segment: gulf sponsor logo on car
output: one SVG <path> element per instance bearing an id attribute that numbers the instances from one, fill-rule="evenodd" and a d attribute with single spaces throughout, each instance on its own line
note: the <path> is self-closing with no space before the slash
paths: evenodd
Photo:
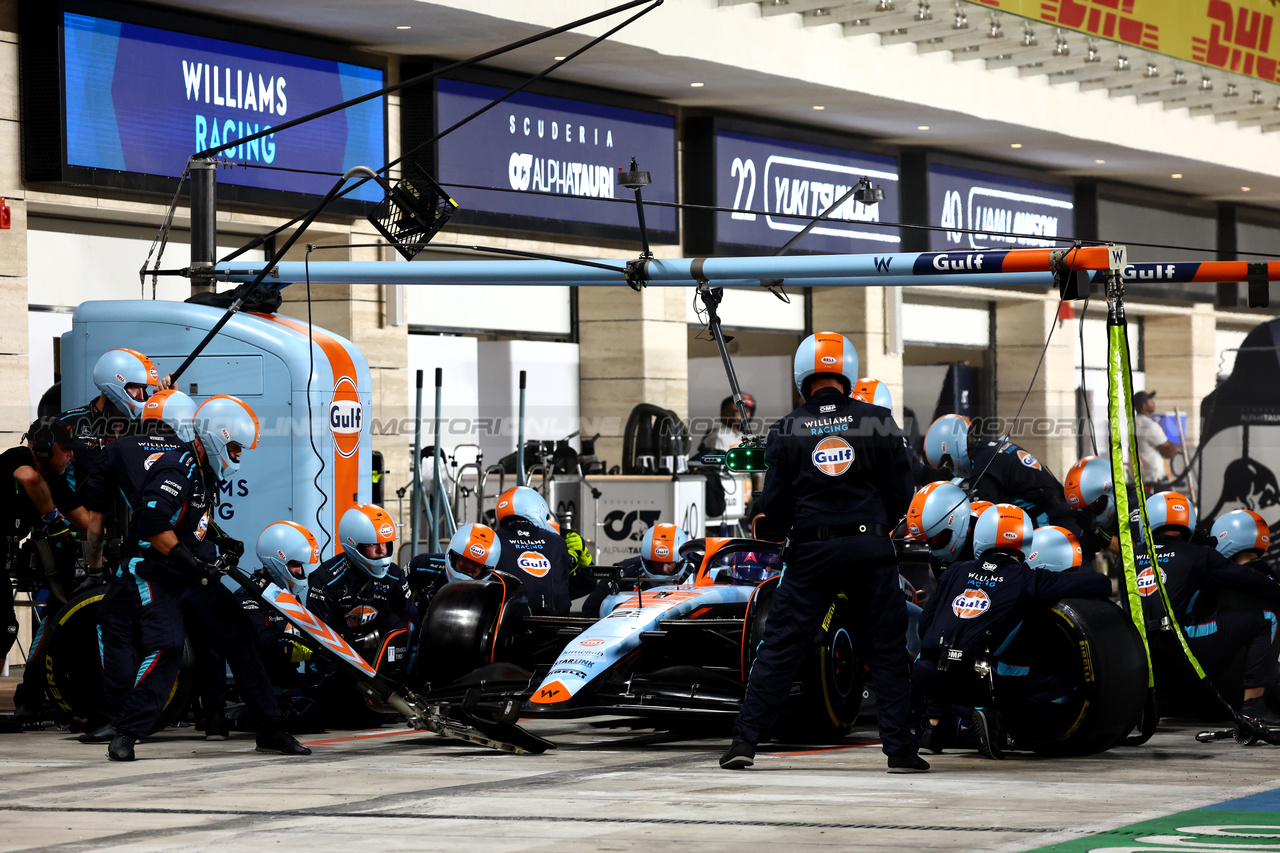
<path id="1" fill-rule="evenodd" d="M 589 647 L 604 645 L 606 641 L 604 639 L 596 638 L 588 638 L 580 641 L 578 644 L 582 646 Z"/>
<path id="2" fill-rule="evenodd" d="M 854 451 L 850 444 L 841 438 L 832 436 L 824 439 L 819 442 L 811 454 L 812 462 L 817 469 L 828 476 L 838 476 L 844 473 L 851 467 L 854 457 Z"/>
<path id="3" fill-rule="evenodd" d="M 952 601 L 952 610 L 960 619 L 971 619 L 979 617 L 988 610 L 991 604 L 989 597 L 983 590 L 975 589 L 966 589 Z"/>
<path id="4" fill-rule="evenodd" d="M 517 558 L 517 566 L 522 570 L 535 577 L 543 577 L 549 573 L 551 566 L 549 559 L 541 553 L 530 551 L 526 551 Z"/>
<path id="5" fill-rule="evenodd" d="M 1149 566 L 1137 574 L 1137 585 L 1140 595 L 1145 597 L 1157 593 L 1158 588 L 1153 570 Z M 1167 573 L 1161 570 L 1160 580 L 1167 583 Z"/>

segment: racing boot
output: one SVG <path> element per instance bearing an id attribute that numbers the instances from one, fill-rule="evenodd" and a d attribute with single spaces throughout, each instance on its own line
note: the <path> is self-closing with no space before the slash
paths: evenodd
<path id="1" fill-rule="evenodd" d="M 930 772 L 930 765 L 916 753 L 912 755 L 894 755 L 888 756 L 888 772 L 897 774 Z"/>
<path id="2" fill-rule="evenodd" d="M 110 743 L 118 735 L 112 724 L 106 723 L 96 728 L 83 733 L 76 739 L 81 743 L 87 744 L 106 743 Z"/>
<path id="3" fill-rule="evenodd" d="M 1252 699 L 1245 700 L 1241 708 L 1241 715 L 1247 717 L 1258 725 L 1268 728 L 1280 728 L 1280 718 L 1267 706 L 1264 697 L 1257 697 Z"/>
<path id="4" fill-rule="evenodd" d="M 927 719 L 921 722 L 920 741 L 921 749 L 926 750 L 932 754 L 941 754 L 944 748 L 942 727 L 944 723 L 940 721 L 938 725 L 933 725 Z"/>
<path id="5" fill-rule="evenodd" d="M 719 760 L 719 766 L 723 769 L 737 770 L 744 769 L 753 765 L 756 745 L 736 736 L 730 746 Z"/>
<path id="6" fill-rule="evenodd" d="M 134 745 L 136 741 L 132 736 L 117 733 L 110 743 L 107 752 L 108 758 L 113 761 L 135 761 Z"/>
<path id="7" fill-rule="evenodd" d="M 976 708 L 973 713 L 973 724 L 978 736 L 978 750 L 984 756 L 991 759 L 1004 759 L 1004 752 L 1005 738 L 1000 713 L 993 708 Z"/>
<path id="8" fill-rule="evenodd" d="M 300 743 L 281 727 L 259 732 L 256 739 L 256 751 L 260 753 L 274 753 L 284 755 L 311 755 L 311 750 Z"/>
<path id="9" fill-rule="evenodd" d="M 229 728 L 227 719 L 223 712 L 210 712 L 205 722 L 205 732 L 204 737 L 206 741 L 223 741 L 228 739 L 229 735 Z"/>

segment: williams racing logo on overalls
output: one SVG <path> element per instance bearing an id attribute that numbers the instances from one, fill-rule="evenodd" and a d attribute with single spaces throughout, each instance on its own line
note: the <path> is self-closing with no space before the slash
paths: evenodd
<path id="1" fill-rule="evenodd" d="M 971 619 L 979 617 L 990 608 L 991 602 L 988 596 L 984 591 L 975 589 L 966 589 L 952 601 L 952 610 L 960 619 Z"/>
<path id="2" fill-rule="evenodd" d="M 1153 570 L 1149 567 L 1139 572 L 1136 579 L 1138 590 L 1141 596 L 1149 596 L 1155 594 L 1158 590 L 1158 588 Z M 1160 575 L 1160 579 L 1162 583 L 1167 583 L 1167 573 L 1161 568 Z"/>
<path id="3" fill-rule="evenodd" d="M 854 459 L 854 451 L 850 444 L 840 437 L 829 437 L 819 442 L 811 455 L 812 462 L 817 469 L 828 476 L 840 476 L 850 468 Z"/>
<path id="4" fill-rule="evenodd" d="M 540 578 L 545 576 L 549 573 L 551 566 L 549 559 L 538 552 L 526 551 L 517 559 L 517 565 L 520 569 L 533 576 Z"/>

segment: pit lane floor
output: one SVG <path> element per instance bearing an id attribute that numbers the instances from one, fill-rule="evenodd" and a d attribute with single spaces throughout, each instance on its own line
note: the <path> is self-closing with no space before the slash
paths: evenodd
<path id="1" fill-rule="evenodd" d="M 387 727 L 373 732 L 335 732 L 301 738 L 315 751 L 308 759 L 257 755 L 252 735 L 236 734 L 227 742 L 207 743 L 192 729 L 171 729 L 138 747 L 134 764 L 109 763 L 102 745 L 87 746 L 56 730 L 0 735 L 0 850 L 340 850 L 552 851 L 689 849 L 740 853 L 769 846 L 866 851 L 1094 849 L 1160 850 L 1124 831 L 1097 841 L 1076 838 L 1280 788 L 1280 753 L 1275 747 L 1195 743 L 1193 724 L 1166 726 L 1143 748 L 1121 748 L 1093 758 L 1044 760 L 1022 755 L 997 763 L 963 751 L 930 757 L 934 773 L 889 776 L 872 730 L 861 729 L 842 747 L 824 750 L 770 744 L 751 770 L 731 774 L 714 764 L 724 738 L 678 739 L 665 733 L 601 727 L 590 721 L 537 721 L 527 725 L 560 746 L 543 756 L 511 756 L 451 743 L 436 736 Z M 1277 823 L 1275 794 L 1262 794 L 1254 822 Z M 0 709 L 8 705 L 14 679 L 2 679 Z M 1235 811 L 1193 813 L 1237 817 Z"/>

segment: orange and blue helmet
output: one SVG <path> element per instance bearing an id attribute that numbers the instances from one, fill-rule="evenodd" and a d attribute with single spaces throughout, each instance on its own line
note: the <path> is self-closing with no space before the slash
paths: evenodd
<path id="1" fill-rule="evenodd" d="M 862 378 L 856 382 L 851 395 L 868 403 L 888 409 L 892 409 L 893 405 L 892 395 L 887 384 L 879 380 L 868 378 Z"/>
<path id="2" fill-rule="evenodd" d="M 93 372 L 94 383 L 120 413 L 130 418 L 137 418 L 141 415 L 147 394 L 158 385 L 159 378 L 158 369 L 151 359 L 136 350 L 121 348 L 111 350 L 103 354 L 96 363 Z M 136 399 L 129 394 L 128 389 L 130 385 L 142 387 L 143 399 Z"/>
<path id="3" fill-rule="evenodd" d="M 1187 497 L 1177 491 L 1163 491 L 1152 495 L 1146 501 L 1146 508 L 1149 524 L 1153 533 L 1158 533 L 1166 527 L 1184 531 L 1188 540 L 1196 528 L 1196 514 L 1194 506 Z"/>
<path id="4" fill-rule="evenodd" d="M 450 540 L 446 557 L 446 575 L 450 581 L 475 579 L 487 576 L 488 572 L 497 568 L 501 553 L 501 543 L 493 529 L 483 524 L 474 523 L 460 526 Z M 457 568 L 456 562 L 460 557 L 484 567 L 487 571 L 475 574 Z"/>
<path id="5" fill-rule="evenodd" d="M 941 469 L 949 461 L 951 469 L 959 476 L 966 477 L 970 475 L 972 467 L 968 447 L 968 441 L 971 424 L 968 418 L 955 414 L 948 414 L 940 417 L 931 424 L 925 436 L 924 447 L 927 460 L 933 467 Z"/>
<path id="6" fill-rule="evenodd" d="M 850 393 L 857 378 L 859 365 L 857 353 L 851 341 L 841 334 L 830 332 L 820 332 L 809 336 L 799 345 L 794 358 L 793 370 L 795 385 L 806 400 L 810 395 L 808 387 L 812 379 L 822 376 L 831 376 L 841 379 L 845 394 Z"/>
<path id="7" fill-rule="evenodd" d="M 957 559 L 965 544 L 971 521 L 971 503 L 964 490 L 947 481 L 938 481 L 926 485 L 917 492 L 911 501 L 906 518 L 908 537 L 927 540 L 931 554 L 947 564 Z"/>
<path id="8" fill-rule="evenodd" d="M 496 522 L 501 525 L 506 519 L 518 517 L 528 521 L 537 527 L 559 534 L 560 526 L 542 495 L 533 489 L 525 486 L 518 486 L 506 490 L 499 496 L 496 507 Z"/>
<path id="9" fill-rule="evenodd" d="M 1029 568 L 1040 568 L 1056 572 L 1078 569 L 1083 565 L 1083 557 L 1082 548 L 1074 535 L 1068 529 L 1058 526 L 1048 525 L 1034 530 L 1030 553 L 1026 556 Z"/>
<path id="10" fill-rule="evenodd" d="M 259 534 L 255 549 L 259 560 L 277 586 L 292 593 L 301 603 L 306 604 L 309 576 L 320 563 L 320 548 L 314 536 L 307 528 L 292 521 L 279 521 L 269 525 Z M 298 563 L 301 567 L 302 577 L 295 576 L 289 563 Z"/>
<path id="11" fill-rule="evenodd" d="M 240 445 L 240 453 L 256 448 L 260 434 L 260 426 L 256 414 L 248 404 L 236 397 L 227 395 L 216 395 L 204 401 L 197 409 L 193 416 L 194 432 L 203 446 L 209 462 L 219 480 L 225 482 L 237 473 L 241 463 L 238 455 L 233 457 L 229 446 L 233 443 Z"/>
<path id="12" fill-rule="evenodd" d="M 175 433 L 181 441 L 189 443 L 194 436 L 194 417 L 197 407 L 194 401 L 187 395 L 175 389 L 167 389 L 156 393 L 144 403 L 140 419 L 144 425 L 151 423 L 162 423 Z"/>
<path id="13" fill-rule="evenodd" d="M 392 518 L 382 507 L 372 504 L 357 503 L 348 509 L 340 519 L 338 527 L 339 538 L 347 559 L 357 567 L 373 578 L 382 578 L 386 576 L 394 558 L 394 545 L 396 538 L 396 526 Z M 389 544 L 385 557 L 371 558 L 361 553 L 361 546 L 380 544 Z"/>
<path id="14" fill-rule="evenodd" d="M 1025 559 L 1032 549 L 1034 527 L 1029 515 L 1022 508 L 1009 504 L 998 503 L 980 515 L 975 523 L 973 541 L 974 558 L 979 558 L 988 551 L 1005 551 L 1018 554 Z"/>
<path id="15" fill-rule="evenodd" d="M 1092 513 L 1101 527 L 1109 528 L 1115 519 L 1115 507 L 1111 466 L 1109 461 L 1099 456 L 1085 456 L 1076 462 L 1068 472 L 1064 484 L 1064 494 L 1069 505 L 1074 509 L 1086 510 Z"/>
<path id="16" fill-rule="evenodd" d="M 649 578 L 676 582 L 677 578 L 686 572 L 688 568 L 679 551 L 690 539 L 683 529 L 672 523 L 659 523 L 646 531 L 642 539 L 640 551 L 640 558 L 643 574 Z"/>
<path id="17" fill-rule="evenodd" d="M 1242 509 L 1225 513 L 1216 520 L 1211 529 L 1215 548 L 1226 557 L 1230 558 L 1242 552 L 1254 551 L 1260 556 L 1269 549 L 1270 541 L 1269 526 L 1259 513 Z"/>

